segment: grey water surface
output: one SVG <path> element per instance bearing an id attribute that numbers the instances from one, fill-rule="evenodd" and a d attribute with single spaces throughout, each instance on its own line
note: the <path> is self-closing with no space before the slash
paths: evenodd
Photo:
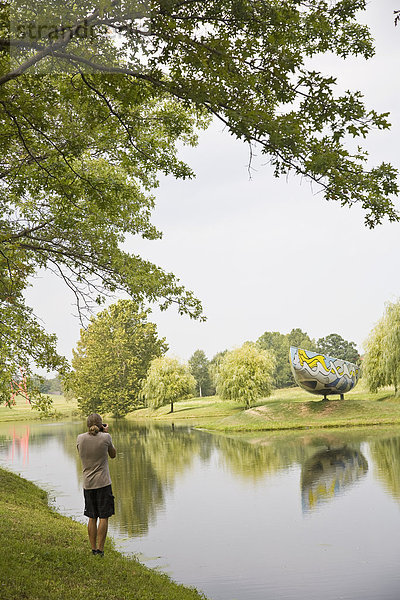
<path id="1" fill-rule="evenodd" d="M 339 431 L 241 435 L 216 435 L 186 427 L 146 425 L 112 421 L 109 428 L 119 455 L 110 464 L 117 512 L 110 520 L 110 531 L 119 550 L 128 555 L 135 554 L 146 564 L 166 572 L 175 580 L 197 588 L 212 600 L 400 600 L 400 428 Z M 80 465 L 75 443 L 77 434 L 86 429 L 81 422 L 51 423 L 22 423 L 0 424 L 0 465 L 24 476 L 47 490 L 52 504 L 62 513 L 84 523 Z"/>

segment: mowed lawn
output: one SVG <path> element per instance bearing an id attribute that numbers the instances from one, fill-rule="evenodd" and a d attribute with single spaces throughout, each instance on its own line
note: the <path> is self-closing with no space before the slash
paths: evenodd
<path id="1" fill-rule="evenodd" d="M 16 397 L 16 404 L 10 408 L 0 404 L 0 422 L 28 420 L 36 420 L 41 418 L 41 415 L 39 411 L 32 408 L 28 401 L 20 396 Z M 50 395 L 53 401 L 53 406 L 54 414 L 52 418 L 61 419 L 75 417 L 79 416 L 77 404 L 75 400 L 68 400 L 62 395 Z"/>
<path id="2" fill-rule="evenodd" d="M 174 404 L 174 411 L 171 415 L 169 405 L 156 410 L 140 409 L 129 414 L 128 418 L 138 420 L 150 419 L 160 421 L 189 424 L 193 426 L 222 431 L 243 431 L 316 428 L 327 427 L 339 427 L 384 424 L 400 424 L 400 398 L 395 398 L 393 389 L 387 388 L 375 394 L 369 393 L 361 381 L 355 390 L 345 395 L 344 401 L 337 396 L 333 396 L 325 402 L 319 396 L 313 396 L 297 387 L 277 390 L 268 398 L 262 399 L 249 409 L 230 401 L 221 401 L 218 397 L 198 398 Z"/>

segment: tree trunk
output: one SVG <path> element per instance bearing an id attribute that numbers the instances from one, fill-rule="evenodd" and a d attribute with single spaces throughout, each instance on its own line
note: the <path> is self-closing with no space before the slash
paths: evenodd
<path id="1" fill-rule="evenodd" d="M 173 401 L 171 401 L 171 408 L 170 413 L 173 413 Z"/>

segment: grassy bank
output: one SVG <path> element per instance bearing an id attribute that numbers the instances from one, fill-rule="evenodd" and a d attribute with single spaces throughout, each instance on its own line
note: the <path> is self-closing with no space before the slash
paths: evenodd
<path id="1" fill-rule="evenodd" d="M 158 421 L 188 424 L 213 430 L 226 432 L 298 429 L 400 424 L 400 399 L 395 397 L 393 390 L 388 388 L 376 394 L 369 393 L 360 382 L 356 389 L 346 395 L 344 401 L 335 396 L 326 402 L 298 388 L 289 388 L 278 390 L 270 397 L 260 401 L 248 410 L 233 402 L 220 401 L 217 397 L 199 398 L 174 404 L 174 414 L 169 413 L 169 406 L 165 406 L 153 411 L 149 409 L 142 409 L 131 412 L 128 418 L 137 420 L 150 419 Z"/>
<path id="2" fill-rule="evenodd" d="M 22 397 L 16 397 L 16 404 L 10 408 L 3 405 L 0 406 L 0 422 L 28 420 L 39 420 L 43 416 L 36 410 Z M 74 417 L 78 415 L 77 404 L 75 401 L 66 400 L 64 396 L 60 395 L 51 395 L 50 397 L 53 401 L 54 414 L 52 418 L 64 419 Z"/>
<path id="3" fill-rule="evenodd" d="M 112 543 L 108 541 L 104 558 L 91 555 L 85 526 L 60 515 L 48 507 L 46 493 L 31 483 L 0 468 L 0 562 L 1 566 L 0 595 L 1 600 L 23 599 L 28 600 L 104 600 L 199 600 L 204 597 L 196 591 L 174 583 L 165 575 L 147 568 L 135 560 L 124 557 L 112 548 Z"/>

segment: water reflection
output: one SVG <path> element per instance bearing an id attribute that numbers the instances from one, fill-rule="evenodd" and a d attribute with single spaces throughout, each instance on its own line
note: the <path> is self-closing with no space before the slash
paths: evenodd
<path id="1" fill-rule="evenodd" d="M 156 522 L 157 514 L 165 508 L 165 494 L 174 487 L 175 481 L 187 471 L 196 457 L 203 461 L 208 461 L 213 445 L 205 442 L 205 435 L 184 427 L 165 427 L 153 425 L 143 425 L 135 426 L 125 421 L 110 423 L 110 432 L 117 450 L 117 459 L 110 462 L 110 471 L 116 505 L 116 518 L 121 532 L 133 536 L 140 536 L 146 534 L 151 526 Z M 69 429 L 63 437 L 64 450 L 76 461 L 76 477 L 82 485 L 81 463 L 75 445 L 77 431 Z"/>
<path id="2" fill-rule="evenodd" d="M 16 426 L 10 427 L 10 432 L 12 436 L 12 440 L 9 446 L 9 459 L 13 462 L 16 455 L 22 460 L 23 465 L 29 462 L 29 448 L 30 426 L 28 425 L 23 428 L 22 432 L 15 427 Z"/>
<path id="3" fill-rule="evenodd" d="M 367 473 L 368 469 L 368 462 L 360 451 L 346 446 L 340 448 L 330 449 L 330 448 L 317 452 L 303 464 L 301 475 L 301 488 L 302 506 L 303 512 L 308 512 L 316 508 L 321 504 L 331 500 L 345 491 Z"/>
<path id="4" fill-rule="evenodd" d="M 400 429 L 389 432 L 380 429 L 345 432 L 337 431 L 247 434 L 242 436 L 213 435 L 186 427 L 165 427 L 124 422 L 111 422 L 110 428 L 118 454 L 110 466 L 116 500 L 116 514 L 110 522 L 110 529 L 119 549 L 127 553 L 140 553 L 146 565 L 159 567 L 180 582 L 198 587 L 211 599 L 216 600 L 325 600 L 398 600 L 400 596 L 400 574 L 397 563 L 400 547 Z M 85 423 L 70 423 L 0 425 L 0 463 L 52 491 L 60 511 L 83 521 L 83 497 L 81 489 L 81 466 L 76 447 L 76 435 L 85 430 Z M 329 510 L 317 510 L 329 502 Z M 345 494 L 346 502 L 338 501 Z"/>
<path id="5" fill-rule="evenodd" d="M 400 502 L 400 437 L 389 437 L 389 438 L 373 441 L 370 445 L 370 449 L 375 465 L 375 472 L 377 477 L 384 485 L 387 490 Z"/>
<path id="6" fill-rule="evenodd" d="M 246 439 L 220 436 L 215 438 L 214 442 L 220 453 L 221 460 L 225 468 L 244 479 L 250 479 L 256 481 L 288 469 L 293 465 L 302 462 L 304 455 L 304 447 L 296 443 L 288 443 L 280 444 L 271 440 L 265 436 Z"/>
<path id="7" fill-rule="evenodd" d="M 122 453 L 119 460 L 112 463 L 111 474 L 116 497 L 119 518 L 123 531 L 131 535 L 143 535 L 155 521 L 158 513 L 165 505 L 165 493 L 174 486 L 176 479 L 182 476 L 190 467 L 197 454 L 205 460 L 209 457 L 210 447 L 205 453 L 201 443 L 202 437 L 191 434 L 189 429 L 148 427 L 143 426 L 133 430 L 129 427 L 119 427 L 114 439 L 117 448 L 121 449 Z"/>

